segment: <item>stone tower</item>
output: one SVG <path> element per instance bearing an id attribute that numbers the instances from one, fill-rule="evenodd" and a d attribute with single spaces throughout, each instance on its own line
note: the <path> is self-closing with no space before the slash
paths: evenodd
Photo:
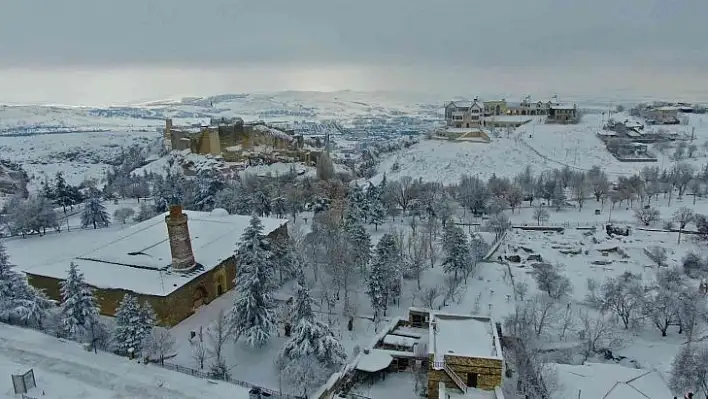
<path id="1" fill-rule="evenodd" d="M 169 215 L 165 216 L 165 221 L 167 225 L 168 235 L 172 258 L 172 269 L 176 271 L 187 271 L 192 269 L 196 264 L 191 245 L 191 240 L 188 227 L 188 218 L 186 214 L 182 212 L 182 205 L 171 205 L 169 208 Z"/>
<path id="2" fill-rule="evenodd" d="M 172 135 L 173 123 L 171 118 L 167 118 L 165 121 L 165 128 L 163 134 L 164 143 L 165 149 L 170 152 L 173 148 L 172 141 Z"/>

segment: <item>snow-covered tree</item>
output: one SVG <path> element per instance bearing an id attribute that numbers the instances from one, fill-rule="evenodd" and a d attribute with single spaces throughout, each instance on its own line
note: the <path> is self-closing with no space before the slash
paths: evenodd
<path id="1" fill-rule="evenodd" d="M 544 292 L 551 298 L 557 300 L 571 293 L 572 291 L 572 284 L 570 280 L 565 274 L 561 265 L 553 265 L 545 263 L 534 265 L 534 268 L 531 274 L 537 284 L 539 290 Z"/>
<path id="2" fill-rule="evenodd" d="M 134 209 L 127 207 L 123 207 L 115 210 L 113 215 L 115 219 L 124 224 L 126 223 L 127 219 L 131 218 L 135 213 Z"/>
<path id="3" fill-rule="evenodd" d="M 61 293 L 62 301 L 59 316 L 62 331 L 70 338 L 76 340 L 80 340 L 88 335 L 93 344 L 94 338 L 94 333 L 100 323 L 99 310 L 92 290 L 85 282 L 83 273 L 79 270 L 77 265 L 72 262 L 69 267 L 67 276 L 65 280 L 61 282 Z"/>
<path id="4" fill-rule="evenodd" d="M 116 312 L 115 319 L 114 341 L 116 349 L 119 353 L 128 354 L 132 348 L 133 353 L 137 354 L 141 352 L 146 336 L 146 327 L 144 323 L 147 315 L 144 314 L 135 296 L 129 294 L 125 294 L 118 307 Z"/>
<path id="5" fill-rule="evenodd" d="M 194 189 L 193 200 L 196 210 L 205 211 L 210 211 L 214 209 L 215 203 L 215 196 L 223 187 L 223 183 L 217 177 L 217 173 L 210 169 L 205 168 L 200 170 L 197 175 Z"/>
<path id="6" fill-rule="evenodd" d="M 399 282 L 396 270 L 400 260 L 400 253 L 395 239 L 393 235 L 387 233 L 382 236 L 377 245 L 373 259 L 369 267 L 369 272 L 367 284 L 367 294 L 369 297 L 373 308 L 375 312 L 375 317 L 379 317 L 386 314 L 389 301 L 392 297 L 392 291 Z"/>
<path id="7" fill-rule="evenodd" d="M 86 200 L 81 216 L 82 227 L 86 227 L 93 225 L 94 230 L 99 227 L 107 227 L 110 223 L 110 217 L 105 207 L 98 196 L 94 196 Z"/>
<path id="8" fill-rule="evenodd" d="M 351 257 L 353 264 L 359 266 L 361 270 L 364 270 L 370 259 L 371 255 L 371 241 L 370 236 L 362 224 L 362 219 L 359 219 L 362 215 L 353 210 L 346 214 L 343 227 L 347 239 L 349 243 L 349 247 L 351 251 Z"/>
<path id="9" fill-rule="evenodd" d="M 293 333 L 282 349 L 280 357 L 284 368 L 289 373 L 296 369 L 295 365 L 303 367 L 307 370 L 314 370 L 322 371 L 324 375 L 329 375 L 336 371 L 346 363 L 347 356 L 345 350 L 328 325 L 316 319 L 312 307 L 312 299 L 305 284 L 304 273 L 300 273 L 298 280 L 297 294 L 294 302 L 292 311 L 294 324 Z M 308 377 L 306 383 L 301 387 L 308 388 L 313 386 L 313 381 Z M 298 375 L 303 374 L 298 371 Z"/>
<path id="10" fill-rule="evenodd" d="M 458 226 L 448 222 L 445 228 L 443 236 L 443 249 L 445 256 L 443 261 L 443 265 L 445 272 L 454 274 L 455 281 L 460 273 L 467 278 L 472 264 L 470 256 L 470 249 L 468 245 L 467 237 L 463 230 Z"/>
<path id="11" fill-rule="evenodd" d="M 41 328 L 42 322 L 47 314 L 47 309 L 51 308 L 51 303 L 43 292 L 37 290 L 30 286 L 23 274 L 15 271 L 5 250 L 4 244 L 0 243 L 0 319 L 8 322 L 14 320 L 22 321 L 28 324 L 35 323 Z"/>
<path id="12" fill-rule="evenodd" d="M 276 327 L 276 317 L 272 295 L 274 288 L 274 265 L 272 249 L 269 241 L 262 233 L 263 227 L 259 218 L 254 215 L 251 219 L 250 226 L 244 231 L 235 257 L 238 269 L 235 281 L 235 287 L 236 295 L 231 314 L 231 318 L 236 330 L 236 341 L 243 336 L 250 346 L 259 346 L 268 342 Z"/>
<path id="13" fill-rule="evenodd" d="M 708 348 L 701 346 L 697 347 L 690 345 L 686 346 L 677 354 L 672 363 L 671 373 L 669 383 L 670 388 L 676 393 L 689 392 L 708 394 Z"/>

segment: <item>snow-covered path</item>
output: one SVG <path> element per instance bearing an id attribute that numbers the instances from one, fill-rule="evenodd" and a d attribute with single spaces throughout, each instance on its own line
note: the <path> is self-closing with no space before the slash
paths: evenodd
<path id="1" fill-rule="evenodd" d="M 146 365 L 107 353 L 86 352 L 78 343 L 64 341 L 38 332 L 0 324 L 0 369 L 14 368 L 9 372 L 16 372 L 33 368 L 37 382 L 37 389 L 29 392 L 34 397 L 45 393 L 45 398 L 79 398 L 83 397 L 95 399 L 112 398 L 178 399 L 217 398 L 248 398 L 246 389 L 229 384 L 203 380 L 150 365 Z M 7 382 L 0 385 L 0 395 L 12 395 L 12 388 L 8 377 Z"/>

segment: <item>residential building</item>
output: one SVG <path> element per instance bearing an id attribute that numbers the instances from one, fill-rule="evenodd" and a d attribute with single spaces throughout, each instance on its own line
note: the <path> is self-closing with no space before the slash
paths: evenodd
<path id="1" fill-rule="evenodd" d="M 679 108 L 674 106 L 661 106 L 652 109 L 649 113 L 650 118 L 655 121 L 659 124 L 678 124 L 679 122 L 678 116 Z"/>
<path id="2" fill-rule="evenodd" d="M 87 284 L 93 288 L 102 314 L 113 316 L 125 293 L 135 295 L 140 302 L 149 302 L 155 311 L 158 321 L 165 326 L 173 326 L 191 315 L 198 307 L 210 302 L 233 288 L 237 265 L 233 254 L 238 239 L 249 225 L 250 216 L 230 215 L 223 209 L 206 212 L 183 211 L 181 206 L 171 206 L 167 215 L 160 215 L 132 226 L 102 235 L 100 240 L 81 232 L 52 235 L 52 248 L 64 248 L 58 258 L 70 256 L 62 260 L 21 267 L 28 277 L 29 284 L 45 291 L 51 299 L 61 301 L 60 284 L 65 279 L 70 262 L 76 263 L 84 274 Z M 274 240 L 285 239 L 287 235 L 287 219 L 263 218 L 264 234 Z M 44 244 L 37 241 L 37 251 L 46 251 Z"/>
<path id="3" fill-rule="evenodd" d="M 467 128 L 484 127 L 485 109 L 484 103 L 476 99 L 472 101 L 453 101 L 445 104 L 445 119 L 448 127 L 463 128 Z"/>
<path id="4" fill-rule="evenodd" d="M 431 312 L 427 316 L 417 313 L 416 322 L 427 322 L 429 332 L 428 345 L 428 398 L 433 399 L 447 399 L 439 397 L 441 381 L 450 390 L 456 390 L 462 394 L 467 394 L 471 390 L 479 389 L 489 391 L 493 391 L 496 387 L 501 385 L 504 371 L 504 363 L 501 346 L 496 326 L 490 317 Z"/>
<path id="5" fill-rule="evenodd" d="M 508 111 L 508 107 L 505 98 L 500 100 L 488 101 L 484 101 L 484 110 L 485 116 L 492 116 L 507 115 Z"/>
<path id="6" fill-rule="evenodd" d="M 547 123 L 561 123 L 559 124 L 577 123 L 579 115 L 576 104 L 552 104 L 548 110 Z"/>

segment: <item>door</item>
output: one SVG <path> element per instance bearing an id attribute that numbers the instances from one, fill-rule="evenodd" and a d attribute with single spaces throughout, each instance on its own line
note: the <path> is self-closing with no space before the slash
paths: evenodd
<path id="1" fill-rule="evenodd" d="M 471 387 L 476 388 L 477 386 L 478 374 L 476 373 L 467 373 L 467 381 L 466 385 L 469 387 Z"/>

